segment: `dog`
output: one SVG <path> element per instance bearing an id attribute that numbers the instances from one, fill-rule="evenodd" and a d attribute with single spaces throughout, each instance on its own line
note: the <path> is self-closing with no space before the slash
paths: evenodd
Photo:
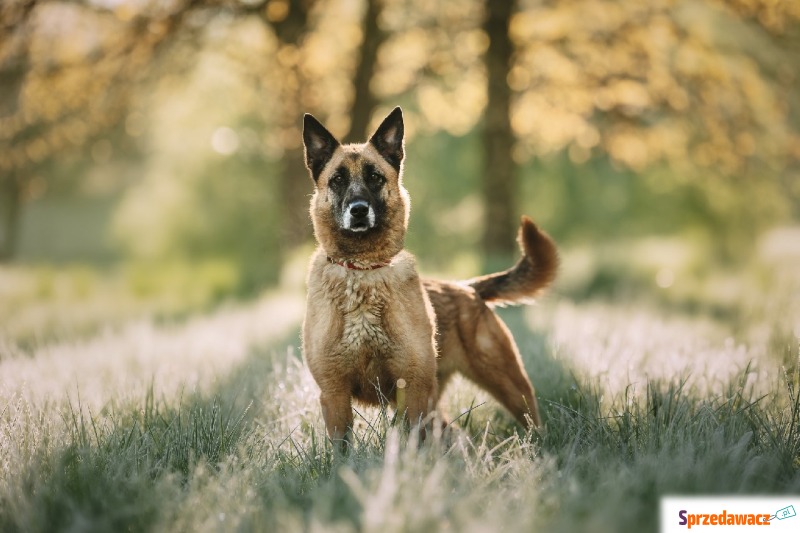
<path id="1" fill-rule="evenodd" d="M 303 136 L 306 164 L 315 187 L 309 210 L 318 247 L 311 257 L 307 281 L 307 307 L 302 329 L 303 355 L 320 391 L 320 402 L 328 436 L 345 447 L 350 441 L 353 422 L 352 400 L 375 405 L 387 400 L 420 429 L 422 438 L 441 391 L 457 371 L 490 393 L 525 427 L 538 428 L 541 420 L 534 391 L 521 362 L 519 351 L 507 327 L 493 311 L 492 306 L 527 303 L 554 280 L 559 263 L 554 242 L 528 218 L 523 216 L 518 237 L 523 257 L 509 270 L 459 282 L 423 279 L 418 275 L 413 255 L 403 249 L 410 211 L 409 195 L 403 185 L 404 127 L 402 111 L 398 106 L 387 116 L 366 143 L 343 145 L 311 114 L 304 115 Z"/>

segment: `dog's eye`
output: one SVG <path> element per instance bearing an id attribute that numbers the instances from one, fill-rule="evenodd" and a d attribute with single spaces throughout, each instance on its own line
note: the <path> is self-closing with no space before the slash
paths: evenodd
<path id="1" fill-rule="evenodd" d="M 375 184 L 382 184 L 384 179 L 382 175 L 377 172 L 371 172 L 369 175 L 369 181 Z"/>
<path id="2" fill-rule="evenodd" d="M 341 184 L 343 180 L 343 178 L 340 173 L 339 175 L 338 173 L 332 176 L 329 181 L 330 184 L 333 185 L 337 186 Z"/>

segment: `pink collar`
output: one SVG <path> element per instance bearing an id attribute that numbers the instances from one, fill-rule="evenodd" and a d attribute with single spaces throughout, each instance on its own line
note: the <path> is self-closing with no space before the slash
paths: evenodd
<path id="1" fill-rule="evenodd" d="M 359 266 L 354 262 L 350 260 L 337 261 L 329 257 L 327 257 L 328 262 L 344 267 L 351 270 L 356 270 L 360 271 L 373 270 L 384 267 L 389 266 L 390 262 L 371 263 L 365 266 Z"/>

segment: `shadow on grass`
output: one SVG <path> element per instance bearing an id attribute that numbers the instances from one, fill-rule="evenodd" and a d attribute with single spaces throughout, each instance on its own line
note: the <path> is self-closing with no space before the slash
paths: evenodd
<path id="1" fill-rule="evenodd" d="M 584 392 L 584 384 L 567 362 L 557 355 L 547 334 L 530 328 L 526 321 L 523 308 L 498 309 L 498 313 L 511 331 L 519 348 L 525 368 L 532 383 L 542 412 L 543 422 L 546 426 L 550 418 L 551 407 L 553 404 L 577 409 L 581 409 L 587 401 L 593 401 Z"/>

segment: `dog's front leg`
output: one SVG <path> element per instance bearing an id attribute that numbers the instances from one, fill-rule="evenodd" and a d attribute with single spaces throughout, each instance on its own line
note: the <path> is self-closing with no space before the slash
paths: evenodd
<path id="1" fill-rule="evenodd" d="M 353 421 L 353 414 L 351 402 L 351 394 L 343 392 L 322 392 L 320 400 L 323 416 L 328 434 L 333 443 L 338 446 L 340 451 L 345 451 L 351 442 L 351 436 Z"/>
<path id="2" fill-rule="evenodd" d="M 437 400 L 437 389 L 434 375 L 434 379 L 429 379 L 425 378 L 413 380 L 409 383 L 406 394 L 406 413 L 411 427 L 419 429 L 420 442 L 424 441 L 431 422 L 429 415 L 431 411 L 435 408 Z"/>

